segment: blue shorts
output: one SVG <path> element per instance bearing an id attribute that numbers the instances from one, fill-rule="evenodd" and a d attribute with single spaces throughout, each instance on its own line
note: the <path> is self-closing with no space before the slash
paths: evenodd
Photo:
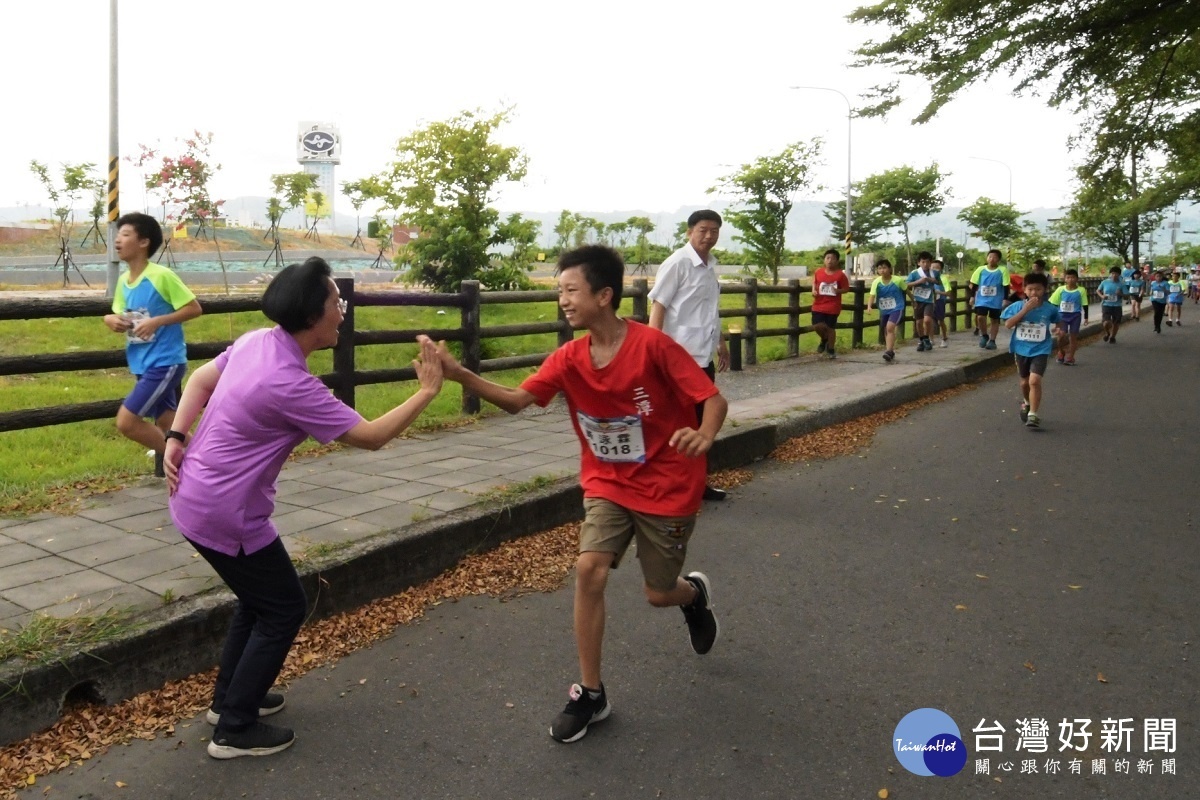
<path id="1" fill-rule="evenodd" d="M 1081 324 L 1081 312 L 1071 312 L 1060 314 L 1060 324 L 1067 333 L 1079 335 Z"/>
<path id="2" fill-rule="evenodd" d="M 880 312 L 879 322 L 881 326 L 888 324 L 900 325 L 904 314 L 904 309 L 900 308 L 889 312 Z"/>
<path id="3" fill-rule="evenodd" d="M 945 318 L 947 305 L 947 299 L 944 297 L 940 297 L 935 301 L 934 308 L 934 320 L 941 323 Z"/>
<path id="4" fill-rule="evenodd" d="M 156 419 L 168 411 L 174 411 L 177 407 L 181 391 L 181 383 L 187 368 L 185 363 L 163 367 L 151 368 L 145 373 L 137 377 L 137 383 L 123 402 L 122 406 L 138 417 Z"/>

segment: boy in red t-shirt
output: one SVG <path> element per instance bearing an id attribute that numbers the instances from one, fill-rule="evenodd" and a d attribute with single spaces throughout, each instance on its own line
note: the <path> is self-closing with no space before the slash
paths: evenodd
<path id="1" fill-rule="evenodd" d="M 820 339 L 817 352 L 826 354 L 829 359 L 836 358 L 836 322 L 842 308 L 841 294 L 849 290 L 849 281 L 840 262 L 840 252 L 834 248 L 824 252 L 823 264 L 814 274 L 812 286 L 812 320 L 814 328 Z"/>
<path id="2" fill-rule="evenodd" d="M 570 700 L 551 726 L 551 737 L 561 742 L 574 742 L 586 735 L 588 724 L 607 718 L 611 710 L 599 671 L 605 620 L 604 593 L 609 571 L 615 568 L 635 536 L 646 598 L 653 607 L 682 607 L 693 648 L 699 655 L 709 652 L 720 630 L 712 611 L 710 583 L 702 572 L 680 575 L 704 489 L 707 453 L 724 420 L 728 404 L 687 351 L 661 331 L 617 317 L 625 269 L 620 255 L 612 248 L 592 244 L 563 253 L 558 260 L 559 305 L 572 329 L 587 329 L 587 335 L 567 343 L 550 355 L 536 373 L 515 389 L 490 382 L 462 367 L 441 345 L 439 350 L 446 378 L 461 383 L 464 389 L 514 414 L 534 403 L 544 407 L 561 391 L 565 396 L 573 425 L 582 445 L 580 479 L 584 494 L 585 519 L 581 528 L 574 606 L 574 625 L 582 680 L 570 688 Z M 697 431 L 695 405 L 703 403 L 705 414 Z"/>

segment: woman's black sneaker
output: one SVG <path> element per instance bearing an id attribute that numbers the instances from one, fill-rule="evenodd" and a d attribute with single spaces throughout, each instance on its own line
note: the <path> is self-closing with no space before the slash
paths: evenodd
<path id="1" fill-rule="evenodd" d="M 208 755 L 217 759 L 229 759 L 245 756 L 262 756 L 274 754 L 291 746 L 295 739 L 294 732 L 288 728 L 273 726 L 259 721 L 242 731 L 223 731 L 218 728 L 207 746 Z"/>
<path id="2" fill-rule="evenodd" d="M 258 716 L 261 717 L 269 716 L 283 710 L 286 704 L 286 698 L 281 694 L 272 692 L 268 692 L 259 705 Z M 220 718 L 220 713 L 210 707 L 206 713 L 206 720 L 209 724 L 214 726 L 218 725 Z"/>
<path id="3" fill-rule="evenodd" d="M 611 708 L 602 683 L 597 698 L 592 698 L 588 690 L 577 684 L 573 684 L 569 691 L 569 701 L 564 709 L 555 720 L 550 729 L 550 735 L 557 741 L 565 743 L 575 742 L 584 737 L 591 723 L 604 720 L 611 714 Z"/>

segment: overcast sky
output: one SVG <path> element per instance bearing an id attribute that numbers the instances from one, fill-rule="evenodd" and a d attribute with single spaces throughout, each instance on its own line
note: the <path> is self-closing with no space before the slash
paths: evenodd
<path id="1" fill-rule="evenodd" d="M 525 183 L 505 187 L 497 204 L 506 211 L 668 211 L 709 201 L 705 192 L 727 168 L 816 136 L 825 138 L 824 163 L 816 172 L 827 188 L 811 197 L 834 200 L 844 194 L 847 164 L 846 102 L 831 92 L 788 89 L 798 83 L 838 88 L 855 102 L 859 93 L 888 76 L 849 67 L 851 49 L 864 37 L 884 34 L 852 26 L 843 18 L 860 0 L 787 3 L 771 0 L 664 2 L 660 0 L 609 0 L 605 3 L 457 1 L 423 2 L 212 0 L 120 0 L 120 155 L 133 155 L 139 143 L 161 144 L 169 151 L 194 129 L 214 132 L 213 156 L 223 167 L 212 184 L 215 198 L 269 194 L 272 173 L 296 171 L 295 142 L 299 120 L 326 120 L 340 125 L 344 157 L 335 177 L 339 183 L 379 171 L 390 160 L 396 140 L 426 122 L 445 119 L 464 109 L 516 106 L 514 121 L 501 132 L 501 141 L 523 147 L 531 162 Z M 90 161 L 102 166 L 108 157 L 108 0 L 6 3 L 5 44 L 0 50 L 8 134 L 15 142 L 0 159 L 0 206 L 49 203 L 27 164 Z M 1013 99 L 1004 82 L 974 88 L 924 127 L 908 125 L 927 93 L 918 83 L 907 86 L 911 101 L 887 120 L 853 120 L 852 178 L 907 164 L 922 167 L 935 160 L 950 174 L 951 205 L 965 205 L 981 195 L 1005 202 L 1011 197 L 1020 209 L 1066 204 L 1070 195 L 1072 155 L 1065 145 L 1074 123 L 1070 113 L 1048 110 L 1037 98 Z M 140 209 L 145 203 L 139 173 L 122 162 L 122 210 Z"/>

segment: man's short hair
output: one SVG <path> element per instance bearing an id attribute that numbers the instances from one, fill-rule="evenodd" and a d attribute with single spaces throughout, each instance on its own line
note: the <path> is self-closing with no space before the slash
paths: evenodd
<path id="1" fill-rule="evenodd" d="M 930 252 L 926 251 L 922 251 L 918 253 L 917 258 L 918 262 L 922 260 L 933 260 L 933 256 Z"/>
<path id="2" fill-rule="evenodd" d="M 1046 270 L 1046 264 L 1045 260 L 1041 259 L 1035 259 L 1033 263 L 1034 267 L 1042 271 Z"/>
<path id="3" fill-rule="evenodd" d="M 987 255 L 991 256 L 992 252 L 996 254 L 998 258 L 1002 259 L 1004 254 L 998 249 L 993 248 L 988 251 Z"/>
<path id="4" fill-rule="evenodd" d="M 715 222 L 719 229 L 723 223 L 722 218 L 716 211 L 709 209 L 703 209 L 694 212 L 687 218 L 687 228 L 691 229 L 697 224 L 702 221 L 708 221 Z"/>
<path id="5" fill-rule="evenodd" d="M 1024 287 L 1028 287 L 1032 285 L 1040 285 L 1044 287 L 1048 287 L 1048 278 L 1044 273 L 1036 272 L 1030 272 L 1024 276 Z"/>
<path id="6" fill-rule="evenodd" d="M 824 253 L 822 258 L 831 254 L 832 254 L 840 260 L 841 255 L 840 251 L 834 248 L 828 248 Z"/>
<path id="7" fill-rule="evenodd" d="M 556 274 L 560 274 L 567 269 L 579 267 L 593 292 L 597 292 L 604 288 L 610 288 L 613 294 L 612 305 L 614 311 L 618 309 L 622 295 L 624 271 L 624 263 L 620 254 L 614 249 L 608 246 L 595 244 L 582 246 L 562 253 L 557 260 Z"/>
<path id="8" fill-rule="evenodd" d="M 931 262 L 931 266 L 936 265 L 940 267 L 944 267 L 944 262 L 940 259 L 935 258 Z"/>
<path id="9" fill-rule="evenodd" d="M 1118 267 L 1113 266 L 1109 271 L 1109 275 L 1120 275 L 1122 270 Z"/>
<path id="10" fill-rule="evenodd" d="M 1073 276 L 1077 278 L 1079 277 L 1078 269 L 1074 268 L 1069 268 L 1065 270 L 1064 276 Z"/>
<path id="11" fill-rule="evenodd" d="M 162 229 L 158 221 L 150 215 L 140 212 L 130 212 L 119 217 L 115 224 L 118 231 L 124 225 L 131 225 L 137 233 L 139 240 L 150 240 L 150 245 L 147 256 L 152 258 L 162 245 L 163 239 Z"/>
<path id="12" fill-rule="evenodd" d="M 892 263 L 887 258 L 882 258 L 877 261 L 875 265 L 876 268 L 880 268 L 884 266 L 888 267 L 890 270 L 893 266 Z"/>

